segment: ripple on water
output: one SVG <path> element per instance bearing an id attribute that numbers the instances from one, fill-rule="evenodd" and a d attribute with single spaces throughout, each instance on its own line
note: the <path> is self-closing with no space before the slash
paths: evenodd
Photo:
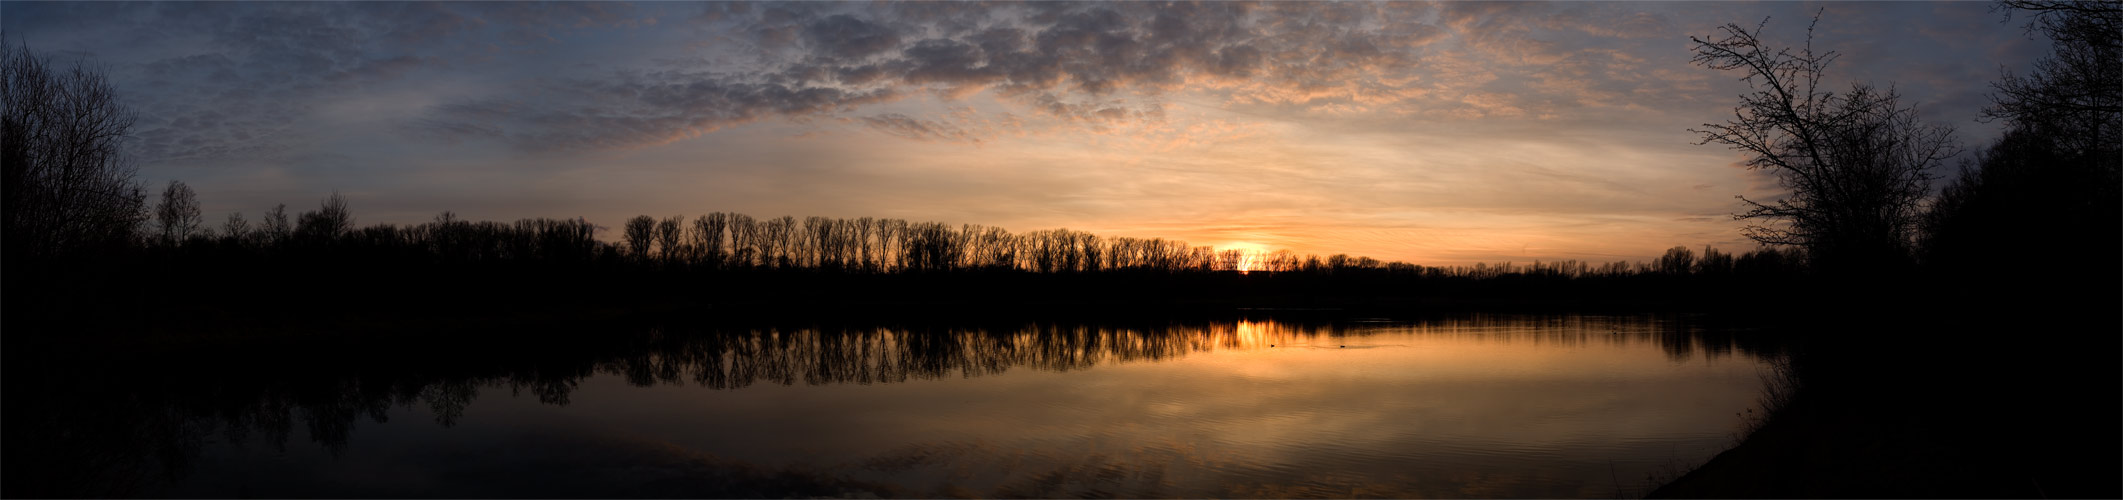
<path id="1" fill-rule="evenodd" d="M 433 428 L 420 418 L 347 428 L 351 437 L 309 471 L 241 457 L 199 463 L 198 481 L 172 491 L 191 496 L 228 496 L 238 493 L 214 489 L 254 470 L 273 470 L 288 483 L 390 472 L 412 481 L 451 481 L 475 461 L 432 460 L 435 434 L 459 441 L 460 449 L 508 449 L 507 436 L 628 434 L 647 442 L 683 443 L 691 450 L 747 466 L 787 463 L 793 455 L 825 465 L 806 472 L 892 484 L 911 496 L 1550 497 L 1596 494 L 1674 462 L 1693 465 L 1730 442 L 1737 423 L 1731 412 L 1751 405 L 1759 389 L 1759 363 L 1743 351 L 1718 363 L 1673 363 L 1697 332 L 1675 322 L 1630 318 L 1485 316 L 1402 324 L 1365 319 L 1349 325 L 1227 324 L 1146 329 L 1044 329 L 1034 334 L 881 336 L 878 341 L 724 342 L 738 333 L 692 344 L 675 334 L 662 339 L 689 350 L 669 359 L 712 359 L 728 382 L 710 386 L 618 383 L 642 356 L 585 352 L 582 361 L 556 354 L 550 365 L 514 367 L 468 380 L 534 380 L 579 403 L 561 407 L 527 396 L 511 407 L 500 390 L 449 401 L 467 416 L 450 429 Z M 343 400 L 323 389 L 316 398 L 244 401 L 261 408 L 291 408 L 328 416 L 336 408 L 306 402 Z M 313 489 L 251 490 L 260 496 L 302 496 Z M 861 366 L 834 366 L 843 359 L 893 360 Z M 450 381 L 394 380 L 414 389 Z M 816 332 L 790 331 L 785 336 L 807 339 Z M 310 446 L 298 433 L 289 448 Z"/>

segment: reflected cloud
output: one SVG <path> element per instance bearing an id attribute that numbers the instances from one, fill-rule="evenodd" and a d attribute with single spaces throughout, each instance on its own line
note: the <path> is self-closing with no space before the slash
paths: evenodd
<path id="1" fill-rule="evenodd" d="M 1077 412 L 1123 411 L 1189 421 L 1190 427 L 1244 443 L 1281 435 L 1261 426 L 1292 415 L 1326 410 L 1288 432 L 1335 432 L 1388 425 L 1384 419 L 1430 418 L 1438 396 L 1469 409 L 1516 404 L 1478 385 L 1390 396 L 1353 394 L 1312 382 L 1310 367 L 1329 357 L 1350 368 L 1395 358 L 1401 368 L 1372 375 L 1388 385 L 1409 381 L 1541 377 L 1536 366 L 1621 363 L 1599 371 L 1626 374 L 1657 367 L 1637 360 L 1599 360 L 1557 349 L 1655 344 L 1672 363 L 1709 362 L 1740 355 L 1761 356 L 1778 349 L 1726 331 L 1671 319 L 1473 315 L 1412 322 L 1373 320 L 1302 321 L 1255 319 L 1129 325 L 1046 322 L 999 326 L 946 325 L 754 327 L 676 324 L 610 333 L 554 332 L 465 333 L 415 350 L 355 343 L 327 356 L 269 348 L 179 353 L 128 362 L 96 377 L 50 379 L 51 369 L 26 369 L 9 414 L 9 453 L 39 457 L 41 466 L 9 469 L 49 472 L 10 479 L 9 492 L 52 496 L 153 494 L 187 473 L 207 442 L 285 447 L 290 439 L 307 440 L 335 458 L 360 445 L 364 426 L 385 424 L 401 408 L 420 408 L 438 429 L 462 426 L 475 419 L 491 427 L 493 413 L 470 413 L 476 399 L 509 393 L 544 406 L 572 406 L 588 381 L 601 377 L 637 387 L 692 386 L 725 391 L 750 387 L 868 385 L 993 376 L 1019 369 L 1056 373 L 1157 371 L 1170 362 L 1210 352 L 1222 368 L 1187 376 L 1145 375 L 1190 395 L 1185 406 L 1158 406 L 1165 398 L 1066 404 L 1030 420 L 1060 425 Z M 1269 461 L 1333 461 L 1341 457 L 1258 457 L 1227 463 L 1182 441 L 1153 447 L 1147 440 L 1135 451 L 1114 450 L 1113 463 L 1025 456 L 1026 469 L 978 472 L 974 496 L 1196 491 L 1203 477 L 1170 475 L 1143 464 L 1187 462 L 1211 469 L 1244 472 Z M 882 450 L 856 468 L 886 474 L 878 478 L 829 475 L 705 456 L 653 442 L 631 449 L 632 437 L 577 437 L 614 454 L 614 463 L 652 463 L 681 483 L 719 477 L 728 488 L 754 484 L 773 492 L 871 491 L 864 481 L 890 478 L 894 471 L 987 463 L 998 451 L 986 447 Z M 1095 378 L 1031 378 L 983 390 L 1038 391 L 1058 402 L 1104 398 Z M 535 448 L 467 474 L 479 477 L 544 477 L 524 469 L 566 461 L 538 457 L 577 457 L 606 451 Z M 969 417 L 948 422 L 913 420 L 890 425 L 983 428 L 999 424 L 968 408 Z M 1356 414 L 1332 410 L 1357 399 L 1387 411 Z M 1563 439 L 1528 429 L 1514 430 L 1527 443 Z M 585 483 L 551 483 L 550 487 L 589 492 L 601 478 Z M 476 477 L 453 493 L 442 496 L 480 496 Z M 610 393 L 588 411 L 614 411 Z M 931 402 L 946 407 L 966 404 L 959 395 Z M 1392 449 L 1425 450 L 1425 443 L 1400 443 Z M 1437 429 L 1476 429 L 1479 423 L 1465 422 Z M 907 398 L 873 390 L 862 397 Z M 1529 362 L 1524 355 L 1553 357 L 1552 362 Z M 1310 487 L 1339 487 L 1357 483 L 1333 481 Z M 1589 389 L 1564 385 L 1558 394 Z"/>

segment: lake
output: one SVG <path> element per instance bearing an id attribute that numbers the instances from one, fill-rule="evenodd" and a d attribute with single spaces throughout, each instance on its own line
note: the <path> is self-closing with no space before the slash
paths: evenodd
<path id="1" fill-rule="evenodd" d="M 1773 349 L 1750 345 L 1742 330 L 1685 316 L 1473 315 L 1421 319 L 1243 320 L 1136 324 L 1036 323 L 970 326 L 623 326 L 608 334 L 512 337 L 501 331 L 422 347 L 268 347 L 166 363 L 136 361 L 104 371 L 129 375 L 71 377 L 10 398 L 40 408 L 9 413 L 15 432 L 8 446 L 49 457 L 48 493 L 205 497 L 701 497 L 1606 497 L 1639 495 L 1656 479 L 1696 466 L 1736 441 L 1756 407 Z"/>

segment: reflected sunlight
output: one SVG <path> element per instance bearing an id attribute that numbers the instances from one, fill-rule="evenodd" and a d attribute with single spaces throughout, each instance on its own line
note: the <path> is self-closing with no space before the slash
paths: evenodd
<path id="1" fill-rule="evenodd" d="M 1240 319 L 1236 324 L 1233 335 L 1234 341 L 1229 344 L 1235 347 L 1254 348 L 1268 344 L 1264 339 L 1269 325 Z"/>

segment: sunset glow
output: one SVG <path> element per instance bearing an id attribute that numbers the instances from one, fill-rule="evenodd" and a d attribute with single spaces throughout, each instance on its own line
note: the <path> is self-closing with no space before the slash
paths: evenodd
<path id="1" fill-rule="evenodd" d="M 1646 260 L 1675 245 L 1752 249 L 1728 215 L 1740 209 L 1734 195 L 1773 199 L 1780 189 L 1758 173 L 1736 168 L 1737 152 L 1695 144 L 1688 128 L 1727 117 L 1744 86 L 1732 76 L 1689 64 L 1688 38 L 1724 23 L 1770 20 L 1769 34 L 1798 41 L 1815 10 L 1824 8 L 1815 44 L 1839 49 L 1838 77 L 1894 85 L 1930 119 L 1962 128 L 1971 145 L 1996 125 L 1974 122 L 1984 101 L 1979 82 L 2024 66 L 2047 46 L 2004 24 L 1982 3 L 1399 2 L 1149 3 L 10 3 L 0 25 L 31 48 L 103 68 L 140 117 L 130 149 L 149 185 L 180 179 L 196 188 L 208 218 L 310 204 L 335 189 L 347 195 L 362 223 L 421 223 L 448 209 L 472 221 L 583 217 L 611 229 L 630 216 L 741 212 L 760 217 L 880 217 L 1002 227 L 1018 233 L 1063 227 L 1110 237 L 1160 238 L 1248 251 L 1237 271 L 1259 270 L 1267 253 L 1344 254 L 1427 265 L 1511 262 Z"/>
<path id="2" fill-rule="evenodd" d="M 0 1 L 0 274 L 9 357 L 0 498 L 2123 498 L 2122 377 L 2123 317 L 2123 0 L 1810 2 L 1405 0 L 969 1 Z"/>

